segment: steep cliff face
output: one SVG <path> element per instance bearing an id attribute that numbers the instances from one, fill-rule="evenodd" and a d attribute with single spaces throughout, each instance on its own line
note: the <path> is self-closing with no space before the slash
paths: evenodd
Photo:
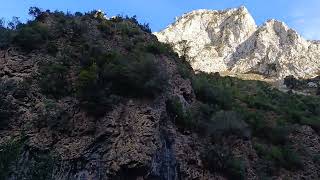
<path id="1" fill-rule="evenodd" d="M 304 78 L 316 76 L 320 69 L 319 60 L 320 51 L 318 43 L 305 40 L 295 31 L 287 27 L 284 23 L 274 20 L 270 20 L 261 26 L 257 27 L 252 17 L 244 6 L 237 9 L 230 9 L 221 11 L 199 10 L 184 15 L 166 29 L 160 32 L 155 34 L 160 41 L 171 44 L 180 55 L 185 54 L 191 62 L 193 69 L 206 72 L 217 72 L 230 71 L 234 73 L 242 73 L 253 72 L 277 78 L 283 78 L 288 75 Z M 188 47 L 187 51 L 183 51 L 183 46 Z"/>
<path id="2" fill-rule="evenodd" d="M 176 55 L 169 55 L 156 48 L 160 44 L 153 35 L 144 31 L 134 19 L 119 17 L 108 20 L 99 18 L 100 12 L 81 16 L 67 16 L 61 13 L 43 13 L 33 22 L 38 24 L 34 28 L 32 23 L 24 26 L 36 31 L 29 32 L 37 35 L 40 30 L 39 26 L 47 28 L 44 32 L 56 37 L 47 39 L 31 49 L 12 44 L 0 51 L 0 179 L 16 180 L 21 179 L 50 179 L 77 180 L 90 179 L 94 180 L 111 179 L 158 179 L 169 180 L 199 178 L 208 179 L 214 176 L 199 163 L 202 144 L 195 133 L 184 135 L 176 129 L 166 110 L 166 101 L 172 97 L 179 97 L 187 108 L 195 101 L 195 96 L 189 79 L 183 79 L 176 68 L 179 63 Z M 102 71 L 95 75 L 99 61 L 101 69 L 107 68 L 104 72 L 109 75 L 112 66 L 117 67 L 123 75 L 122 80 L 118 74 L 115 78 L 125 84 L 118 92 L 123 91 L 122 95 L 114 95 L 119 100 L 107 104 L 95 104 L 103 98 L 109 103 L 113 97 L 103 94 L 110 91 L 110 78 L 107 86 L 103 87 L 100 81 L 96 89 L 92 89 L 98 77 L 102 75 Z M 151 68 L 155 62 L 160 69 L 158 76 L 165 76 L 166 84 L 156 96 L 145 95 L 160 82 L 159 78 L 154 82 L 142 82 L 147 88 L 144 94 L 138 95 L 144 88 L 137 84 L 139 78 L 148 77 L 155 73 Z M 84 79 L 82 85 L 87 86 L 92 93 L 86 94 L 81 101 L 78 89 L 80 77 Z M 111 62 L 116 53 L 126 55 L 125 59 L 117 59 L 110 67 L 107 63 Z M 131 85 L 125 79 L 131 73 L 135 74 Z M 84 103 L 88 102 L 94 104 L 90 113 Z M 40 40 L 33 37 L 25 35 L 27 40 Z M 125 67 L 129 63 L 126 58 L 131 58 L 132 66 Z M 95 59 L 97 54 L 103 55 L 100 60 Z M 19 33 L 13 30 L 13 36 L 17 37 Z M 139 88 L 134 90 L 129 88 L 132 85 Z M 145 67 L 142 71 L 134 72 L 141 67 Z M 121 65 L 116 65 L 121 61 L 126 61 Z M 91 112 L 101 111 L 98 115 Z M 140 55 L 147 54 L 145 58 Z"/>

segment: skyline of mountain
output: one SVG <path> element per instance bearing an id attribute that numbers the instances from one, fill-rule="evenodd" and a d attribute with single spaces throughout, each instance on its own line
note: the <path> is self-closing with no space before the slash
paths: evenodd
<path id="1" fill-rule="evenodd" d="M 318 30 L 320 27 L 320 19 L 318 11 L 320 7 L 320 1 L 316 0 L 309 0 L 306 4 L 304 1 L 296 0 L 291 1 L 289 0 L 275 1 L 277 0 L 265 1 L 239 0 L 223 1 L 202 0 L 194 1 L 190 1 L 187 3 L 181 3 L 178 1 L 163 0 L 150 2 L 146 0 L 139 0 L 135 1 L 127 0 L 123 0 L 119 1 L 115 0 L 101 1 L 97 0 L 87 1 L 78 1 L 74 0 L 62 1 L 64 0 L 48 1 L 30 0 L 26 1 L 14 0 L 12 1 L 6 1 L 4 6 L 0 6 L 0 17 L 5 17 L 8 21 L 13 16 L 18 16 L 24 21 L 29 18 L 27 15 L 28 8 L 34 6 L 44 9 L 68 11 L 73 12 L 79 11 L 84 12 L 90 11 L 96 9 L 101 9 L 110 16 L 121 14 L 132 16 L 137 15 L 138 20 L 143 23 L 150 23 L 150 26 L 154 32 L 162 30 L 169 24 L 173 22 L 175 17 L 187 12 L 198 9 L 210 9 L 219 10 L 229 8 L 235 8 L 244 5 L 248 8 L 258 25 L 261 25 L 269 19 L 276 19 L 284 22 L 304 36 L 307 39 L 320 39 L 320 34 Z"/>

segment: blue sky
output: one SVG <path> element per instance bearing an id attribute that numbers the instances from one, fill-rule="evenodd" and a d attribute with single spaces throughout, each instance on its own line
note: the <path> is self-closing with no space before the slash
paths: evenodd
<path id="1" fill-rule="evenodd" d="M 268 19 L 277 19 L 283 21 L 291 27 L 296 30 L 308 39 L 320 39 L 320 0 L 234 0 L 152 0 L 0 0 L 2 6 L 0 6 L 0 16 L 10 20 L 13 15 L 19 17 L 23 20 L 29 18 L 27 14 L 29 7 L 36 6 L 44 9 L 68 11 L 74 12 L 78 11 L 83 12 L 89 11 L 95 9 L 100 9 L 107 13 L 108 17 L 119 14 L 130 15 L 137 15 L 140 22 L 149 22 L 153 31 L 158 31 L 164 28 L 169 24 L 173 22 L 174 18 L 192 10 L 197 9 L 221 9 L 237 7 L 244 4 L 249 10 L 259 26 Z"/>

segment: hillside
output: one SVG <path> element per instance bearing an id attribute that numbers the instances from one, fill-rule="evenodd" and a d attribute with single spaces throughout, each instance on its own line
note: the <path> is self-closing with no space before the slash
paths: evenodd
<path id="1" fill-rule="evenodd" d="M 315 41 L 307 41 L 294 30 L 289 28 L 285 23 L 275 20 L 270 20 L 266 22 L 261 26 L 257 26 L 253 18 L 245 7 L 238 8 L 219 11 L 211 10 L 195 10 L 182 16 L 175 22 L 162 31 L 155 34 L 161 42 L 172 44 L 176 52 L 187 57 L 191 64 L 194 70 L 206 72 L 216 72 L 243 73 L 253 73 L 263 75 L 266 79 L 281 80 L 287 76 L 292 75 L 298 78 L 312 78 L 320 74 L 320 44 Z"/>
<path id="2" fill-rule="evenodd" d="M 320 179 L 320 96 L 306 96 L 282 92 L 263 82 L 242 80 L 232 77 L 223 77 L 216 73 L 195 73 L 185 59 L 174 52 L 172 47 L 158 41 L 146 24 L 139 24 L 134 17 L 115 17 L 107 20 L 102 12 L 95 11 L 84 14 L 79 13 L 67 14 L 60 12 L 41 11 L 36 8 L 30 8 L 30 14 L 34 15 L 35 19 L 24 24 L 17 21 L 10 22 L 11 28 L 0 26 L 0 179 L 9 180 L 32 179 L 47 180 L 54 179 L 65 180 L 94 179 L 136 180 L 233 179 Z M 239 38 L 239 42 L 246 38 Z"/>

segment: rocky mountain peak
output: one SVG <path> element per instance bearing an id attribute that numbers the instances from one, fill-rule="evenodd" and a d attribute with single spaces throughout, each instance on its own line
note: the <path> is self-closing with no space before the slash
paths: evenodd
<path id="1" fill-rule="evenodd" d="M 283 22 L 273 19 L 269 20 L 262 25 L 258 27 L 246 7 L 242 6 L 238 8 L 222 10 L 196 10 L 186 14 L 181 17 L 174 23 L 159 33 L 155 33 L 159 40 L 166 43 L 172 44 L 179 55 L 184 55 L 191 63 L 193 69 L 206 72 L 221 72 L 244 73 L 253 72 L 277 79 L 281 79 L 288 75 L 293 75 L 300 78 L 315 77 L 320 70 L 320 52 L 319 45 L 313 41 L 307 41 L 294 30 L 290 28 Z"/>

